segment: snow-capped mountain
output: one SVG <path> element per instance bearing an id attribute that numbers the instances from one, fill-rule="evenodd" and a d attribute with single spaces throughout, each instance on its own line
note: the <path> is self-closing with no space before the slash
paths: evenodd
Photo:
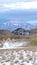
<path id="1" fill-rule="evenodd" d="M 8 22 L 0 24 L 0 29 L 8 30 L 12 31 L 18 28 L 23 28 L 27 30 L 29 30 L 33 28 L 37 28 L 37 24 L 33 24 L 27 23 L 17 23 Z"/>

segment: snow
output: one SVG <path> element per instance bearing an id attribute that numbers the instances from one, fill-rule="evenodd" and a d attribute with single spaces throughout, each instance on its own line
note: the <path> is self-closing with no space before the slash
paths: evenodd
<path id="1" fill-rule="evenodd" d="M 14 48 L 19 47 L 24 45 L 25 46 L 29 43 L 25 42 L 16 42 L 12 43 L 8 42 L 5 42 L 3 45 L 4 50 L 6 48 Z"/>
<path id="2" fill-rule="evenodd" d="M 31 51 L 31 50 L 29 51 L 29 50 L 19 50 L 19 51 L 13 50 L 13 51 L 5 51 L 4 54 L 2 56 L 0 56 L 0 65 L 37 65 L 37 51 Z M 4 61 L 3 61 L 3 56 L 4 56 Z M 29 54 L 30 57 L 27 56 Z M 31 56 L 32 56 L 32 59 L 31 59 Z M 36 56 L 35 53 L 36 53 Z M 14 59 L 13 58 L 14 58 Z M 10 59 L 10 60 L 9 60 Z M 3 61 L 3 62 L 2 61 Z M 12 63 L 12 64 L 11 64 Z"/>
<path id="3" fill-rule="evenodd" d="M 10 65 L 10 62 L 3 62 L 5 63 L 0 63 L 0 65 Z"/>
<path id="4" fill-rule="evenodd" d="M 0 54 L 0 65 L 37 65 L 37 51 L 35 51 L 29 50 L 31 51 L 23 49 L 22 51 L 22 49 L 17 51 L 15 50 L 5 51 L 1 56 L 1 51 Z M 4 42 L 3 47 L 1 48 L 0 49 L 7 49 L 15 48 L 20 47 L 24 45 L 26 46 L 28 43 L 26 42 L 12 42 L 14 43 L 10 42 L 12 43 L 8 42 Z M 4 58 L 4 59 L 3 60 L 3 58 Z"/>
<path id="5" fill-rule="evenodd" d="M 3 48 L 10 48 L 20 46 L 24 45 L 22 44 L 24 43 L 20 43 L 20 45 L 18 42 L 14 43 L 6 43 L 5 41 Z"/>

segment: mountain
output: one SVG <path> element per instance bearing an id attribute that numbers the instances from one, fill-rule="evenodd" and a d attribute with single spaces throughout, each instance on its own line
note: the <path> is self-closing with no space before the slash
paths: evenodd
<path id="1" fill-rule="evenodd" d="M 25 36 L 30 35 L 35 35 L 33 36 L 37 35 L 37 28 L 33 28 L 30 30 L 26 30 L 23 28 L 18 28 L 12 32 L 13 34 L 20 35 L 27 35 Z"/>
<path id="2" fill-rule="evenodd" d="M 19 28 L 23 28 L 27 30 L 29 30 L 34 26 L 32 24 L 26 23 L 17 23 L 8 22 L 0 24 L 0 29 L 2 29 L 7 30 L 7 29 L 11 31 L 12 31 L 19 27 Z"/>
<path id="3" fill-rule="evenodd" d="M 0 39 L 4 39 L 3 38 L 5 39 L 10 38 L 14 35 L 8 30 L 0 30 Z"/>
<path id="4" fill-rule="evenodd" d="M 37 26 L 36 22 L 37 24 L 37 10 L 35 9 L 36 10 L 33 9 L 31 10 L 10 10 L 5 12 L 1 12 L 0 15 L 0 29 L 7 29 L 11 31 L 19 27 L 26 29 L 31 29 L 32 27 L 36 27 Z M 34 25 L 35 22 L 36 25 Z"/>
<path id="5" fill-rule="evenodd" d="M 22 28 L 18 28 L 14 31 L 21 31 L 21 32 L 26 30 Z"/>
<path id="6" fill-rule="evenodd" d="M 17 35 L 25 35 L 29 33 L 29 30 L 25 30 L 24 28 L 18 28 L 11 33 L 13 33 Z"/>
<path id="7" fill-rule="evenodd" d="M 26 30 L 23 28 L 18 28 L 13 31 L 12 32 L 8 30 L 0 30 L 0 40 L 5 39 L 9 39 L 7 38 L 14 39 L 18 39 L 24 37 L 26 34 L 26 36 L 31 35 L 37 36 L 37 28 L 32 29 L 30 30 Z"/>
<path id="8" fill-rule="evenodd" d="M 22 36 L 14 34 L 15 33 L 8 30 L 0 30 L 0 40 L 11 38 L 9 39 L 17 39 L 22 38 Z M 22 31 L 21 32 L 22 34 Z"/>

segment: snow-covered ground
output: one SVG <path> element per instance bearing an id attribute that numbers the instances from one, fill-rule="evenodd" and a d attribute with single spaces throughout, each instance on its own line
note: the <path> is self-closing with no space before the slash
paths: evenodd
<path id="1" fill-rule="evenodd" d="M 1 52 L 0 52 L 0 65 L 37 65 L 37 51 L 33 51 L 31 50 L 29 51 L 30 50 L 20 49 L 20 50 L 14 50 L 12 48 L 17 48 L 17 47 L 19 48 L 19 47 L 26 46 L 28 45 L 28 42 L 13 42 L 13 43 L 10 43 L 10 42 L 4 42 L 3 45 L 0 44 L 0 50 L 1 50 Z M 6 51 L 3 51 L 3 53 L 1 53 L 3 49 L 4 50 L 5 49 Z M 1 47 L 1 46 L 3 46 Z M 12 49 L 12 50 L 11 49 Z M 10 51 L 9 51 L 10 50 Z"/>
<path id="2" fill-rule="evenodd" d="M 2 46 L 1 44 L 2 47 L 1 48 L 5 49 L 8 48 L 6 49 L 13 48 L 23 46 L 29 45 L 28 44 L 28 42 L 24 41 L 26 42 L 19 42 L 15 41 L 17 42 L 4 42 Z"/>
<path id="3" fill-rule="evenodd" d="M 8 51 L 3 52 L 3 54 L 0 54 L 0 65 L 37 65 L 37 51 L 33 51 L 29 50 L 31 51 L 25 50 L 14 50 L 10 51 L 6 50 Z"/>
<path id="4" fill-rule="evenodd" d="M 11 48 L 20 46 L 24 46 L 23 45 L 22 41 L 21 43 L 17 42 L 12 43 L 6 42 L 5 42 L 3 46 L 3 48 Z"/>

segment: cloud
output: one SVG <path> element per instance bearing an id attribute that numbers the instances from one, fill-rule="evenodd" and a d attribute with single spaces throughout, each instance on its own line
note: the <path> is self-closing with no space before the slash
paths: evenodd
<path id="1" fill-rule="evenodd" d="M 0 3 L 3 3 L 1 4 L 5 3 L 9 3 L 20 2 L 30 2 L 37 1 L 37 0 L 0 0 Z"/>
<path id="2" fill-rule="evenodd" d="M 37 1 L 35 2 L 18 2 L 10 4 L 3 4 L 2 7 L 9 10 L 10 9 L 32 9 L 37 8 Z"/>

